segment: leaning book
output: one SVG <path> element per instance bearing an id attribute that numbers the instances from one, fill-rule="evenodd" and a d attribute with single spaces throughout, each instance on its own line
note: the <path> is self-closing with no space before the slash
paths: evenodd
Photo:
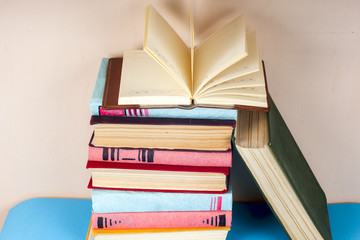
<path id="1" fill-rule="evenodd" d="M 239 111 L 236 131 L 236 149 L 240 154 L 258 185 L 263 195 L 266 200 L 286 232 L 291 239 L 321 239 L 328 240 L 332 239 L 326 198 L 324 193 L 285 123 L 273 101 L 271 99 L 271 111 L 267 113 L 261 112 Z"/>

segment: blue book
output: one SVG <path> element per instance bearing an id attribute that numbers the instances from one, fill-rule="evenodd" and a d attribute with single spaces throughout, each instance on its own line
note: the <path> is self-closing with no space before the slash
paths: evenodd
<path id="1" fill-rule="evenodd" d="M 102 115 L 125 116 L 147 117 L 170 118 L 185 118 L 208 119 L 216 119 L 237 120 L 237 109 L 208 108 L 204 107 L 195 107 L 191 109 L 175 108 L 155 108 L 141 109 L 137 108 L 131 109 L 102 109 L 102 103 L 103 99 L 106 80 L 109 58 L 103 58 L 101 62 L 95 85 L 90 103 L 90 108 L 92 115 Z"/>
<path id="2" fill-rule="evenodd" d="M 99 115 L 99 110 L 102 104 L 103 95 L 104 91 L 106 76 L 109 58 L 103 58 L 101 61 L 95 85 L 91 99 L 89 104 L 92 115 Z"/>
<path id="3" fill-rule="evenodd" d="M 92 207 L 93 213 L 105 213 L 128 212 L 145 212 L 168 211 L 232 211 L 232 189 L 230 184 L 228 193 L 222 194 L 213 194 L 191 193 L 156 192 L 147 191 L 126 191 L 112 190 L 92 189 Z"/>

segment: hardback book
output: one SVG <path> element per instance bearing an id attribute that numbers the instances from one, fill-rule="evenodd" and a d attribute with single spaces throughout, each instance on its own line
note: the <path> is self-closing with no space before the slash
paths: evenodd
<path id="1" fill-rule="evenodd" d="M 268 97 L 266 83 L 257 45 L 255 32 L 247 33 L 245 27 L 245 16 L 240 16 L 213 34 L 205 41 L 198 46 L 194 48 L 194 30 L 193 21 L 189 21 L 192 39 L 190 48 L 185 44 L 175 31 L 153 7 L 149 6 L 146 11 L 145 36 L 143 50 L 137 50 L 125 51 L 123 57 L 123 65 L 121 73 L 121 80 L 118 97 L 118 105 L 142 107 L 188 105 L 233 108 L 254 109 L 264 111 L 268 110 Z"/>
<path id="2" fill-rule="evenodd" d="M 218 167 L 232 167 L 232 151 L 231 149 L 224 151 L 207 151 L 185 150 L 154 149 L 148 148 L 126 148 L 104 147 L 97 147 L 92 144 L 92 137 L 89 144 L 88 153 L 88 157 L 89 161 L 96 161 L 106 163 L 117 162 L 135 164 L 141 164 L 150 165 L 154 164 L 167 165 L 199 166 Z"/>
<path id="3" fill-rule="evenodd" d="M 113 59 L 103 58 L 101 62 L 91 100 L 89 104 L 92 115 L 128 116 L 143 117 L 177 118 L 187 118 L 210 119 L 219 119 L 236 120 L 237 116 L 237 110 L 233 109 L 197 107 L 193 106 L 192 108 L 180 106 L 164 108 L 125 108 L 122 106 L 118 105 L 118 98 L 122 66 L 123 58 L 111 58 Z"/>
<path id="4" fill-rule="evenodd" d="M 92 207 L 93 213 L 108 213 L 131 212 L 145 212 L 178 211 L 182 212 L 187 211 L 232 211 L 232 189 L 230 183 L 227 193 L 190 193 L 168 192 L 142 191 L 112 190 L 92 189 Z"/>
<path id="5" fill-rule="evenodd" d="M 231 135 L 236 123 L 234 120 L 195 119 L 146 118 L 124 117 L 121 118 L 112 116 L 92 116 L 90 124 L 94 126 L 94 137 L 92 142 L 93 146 L 111 147 L 150 148 L 179 149 L 224 151 L 231 148 Z"/>
<path id="6" fill-rule="evenodd" d="M 102 104 L 104 91 L 105 85 L 105 81 L 107 72 L 107 68 L 109 60 L 109 58 L 102 58 L 98 72 L 95 84 L 89 104 L 90 110 L 92 115 L 99 115 L 99 109 L 101 108 Z"/>
<path id="7" fill-rule="evenodd" d="M 211 240 L 225 240 L 227 235 L 230 228 L 228 227 L 198 228 L 186 228 L 164 229 L 138 229 L 116 230 L 114 231 L 110 230 L 104 231 L 100 231 L 93 230 L 90 226 L 87 236 L 86 240 L 157 240 L 162 239 L 185 240 L 183 239 L 190 240 L 208 239 Z"/>
<path id="8" fill-rule="evenodd" d="M 88 161 L 87 165 L 87 169 L 90 169 L 92 179 L 90 188 L 91 187 L 110 189 L 146 190 L 173 191 L 219 192 L 223 192 L 227 191 L 229 167 L 207 167 L 187 166 L 165 165 L 159 165 L 155 164 L 151 165 L 122 163 L 116 162 L 106 163 L 95 161 Z"/>
<path id="9" fill-rule="evenodd" d="M 140 229 L 163 228 L 197 228 L 220 227 L 231 227 L 232 211 L 188 211 L 186 212 L 137 212 L 115 213 L 93 213 L 91 218 L 92 220 L 92 229 L 104 232 L 110 229 Z"/>
<path id="10" fill-rule="evenodd" d="M 280 114 L 273 101 L 271 99 L 271 111 L 268 113 L 261 112 L 239 111 L 236 132 L 236 148 L 256 181 L 266 200 L 286 232 L 290 238 L 299 240 L 304 239 L 328 240 L 332 239 L 331 235 L 328 211 L 326 197 L 286 124 Z"/>

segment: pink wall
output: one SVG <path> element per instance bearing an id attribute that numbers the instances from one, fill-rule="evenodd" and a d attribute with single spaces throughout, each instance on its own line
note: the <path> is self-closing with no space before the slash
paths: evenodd
<path id="1" fill-rule="evenodd" d="M 0 4 L 0 98 L 2 112 L 0 123 L 0 187 L 1 191 L 0 206 L 0 227 L 8 210 L 18 202 L 35 197 L 61 197 L 90 198 L 90 192 L 86 187 L 89 175 L 85 168 L 87 157 L 87 143 L 92 133 L 89 124 L 90 114 L 88 106 L 101 57 L 121 56 L 124 50 L 142 47 L 144 27 L 144 8 L 150 2 L 165 16 L 188 43 L 189 1 L 142 1 L 138 0 L 108 1 L 6 1 L 2 0 Z M 256 30 L 261 53 L 266 65 L 269 88 L 271 94 L 324 190 L 330 202 L 360 201 L 360 154 L 359 150 L 360 120 L 359 102 L 360 98 L 360 26 L 360 1 L 285 1 L 234 1 L 198 0 L 195 4 L 195 28 L 197 45 L 217 28 L 239 14 L 246 13 L 248 30 Z M 259 199 L 259 195 L 251 179 L 241 163 L 234 163 L 236 175 L 235 200 Z"/>

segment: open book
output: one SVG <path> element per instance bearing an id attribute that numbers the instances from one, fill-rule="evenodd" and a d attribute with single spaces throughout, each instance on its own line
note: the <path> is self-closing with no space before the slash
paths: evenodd
<path id="1" fill-rule="evenodd" d="M 200 45 L 194 48 L 194 30 L 192 16 L 190 23 L 191 35 L 192 39 L 190 49 L 174 30 L 154 8 L 149 6 L 146 11 L 146 21 L 144 45 L 144 50 L 132 50 L 124 53 L 118 101 L 118 105 L 137 105 L 141 107 L 158 106 L 190 105 L 234 108 L 251 107 L 267 110 L 268 106 L 267 90 L 263 67 L 261 62 L 257 45 L 255 32 L 246 33 L 244 16 L 240 16 L 221 29 L 216 32 Z"/>
<path id="2" fill-rule="evenodd" d="M 319 239 L 332 240 L 327 206 L 326 197 L 285 123 L 274 103 L 270 100 L 271 106 L 271 111 L 267 113 L 250 111 L 238 111 L 238 118 L 236 130 L 236 148 L 247 166 L 258 185 L 263 195 L 280 222 L 290 239 L 294 239 L 321 240 Z"/>

